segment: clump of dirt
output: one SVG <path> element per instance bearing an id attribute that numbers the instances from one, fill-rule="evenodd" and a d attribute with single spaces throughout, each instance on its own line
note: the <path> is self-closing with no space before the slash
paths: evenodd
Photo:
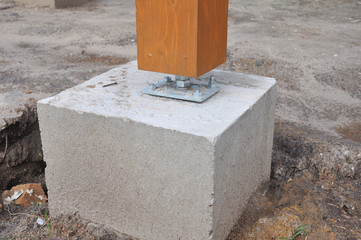
<path id="1" fill-rule="evenodd" d="M 96 54 L 90 53 L 86 53 L 83 51 L 81 55 L 77 56 L 68 57 L 67 61 L 68 60 L 71 63 L 100 63 L 108 65 L 120 65 L 129 62 L 129 59 L 125 58 L 126 57 L 108 56 L 103 56 Z"/>
<path id="2" fill-rule="evenodd" d="M 308 172 L 318 179 L 327 179 L 331 180 L 338 179 L 361 179 L 361 145 L 355 142 L 344 139 L 340 139 L 315 130 L 305 126 L 277 119 L 275 125 L 274 142 L 272 160 L 272 178 L 279 180 L 286 181 L 301 172 Z"/>
<path id="3" fill-rule="evenodd" d="M 361 143 L 361 123 L 352 123 L 350 124 L 342 127 L 336 128 L 336 131 L 343 137 L 350 140 Z"/>
<path id="4" fill-rule="evenodd" d="M 9 205 L 5 205 L 3 210 L 0 209 L 0 239 L 12 239 L 31 240 L 35 239 L 44 240 L 49 240 L 51 235 L 53 240 L 73 240 L 77 239 L 98 240 L 135 240 L 135 238 L 127 236 L 105 227 L 104 225 L 91 222 L 82 218 L 77 214 L 52 217 L 46 205 L 36 205 L 26 208 L 13 204 Z M 38 219 L 43 222 L 43 226 L 37 223 Z"/>
<path id="5" fill-rule="evenodd" d="M 0 191 L 10 188 L 21 183 L 34 182 L 41 182 L 45 190 L 44 171 L 46 165 L 43 160 L 39 126 L 36 109 L 36 103 L 33 101 L 28 101 L 28 103 L 20 108 L 13 111 L 11 117 L 4 119 L 4 122 L 0 122 Z"/>
<path id="6" fill-rule="evenodd" d="M 252 196 L 242 216 L 227 240 L 235 240 L 248 239 L 252 240 L 267 239 L 291 238 L 298 226 L 307 226 L 303 236 L 300 236 L 296 239 L 318 239 L 322 240 L 343 239 L 348 239 L 352 240 L 361 239 L 361 201 L 360 197 L 361 191 L 361 186 L 358 182 L 340 181 L 335 181 L 332 187 L 326 187 L 325 182 L 321 180 L 315 180 L 311 174 L 303 174 L 285 182 L 281 182 L 273 180 L 262 187 Z"/>

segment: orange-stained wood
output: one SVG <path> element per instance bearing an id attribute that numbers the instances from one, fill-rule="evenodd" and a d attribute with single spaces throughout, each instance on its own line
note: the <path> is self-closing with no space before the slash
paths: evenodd
<path id="1" fill-rule="evenodd" d="M 138 69 L 181 75 L 196 75 L 197 69 L 196 63 L 197 61 L 197 0 L 136 0 L 137 16 L 137 36 L 138 58 Z"/>
<path id="2" fill-rule="evenodd" d="M 166 73 L 191 77 L 197 77 L 211 70 L 226 61 L 227 36 L 228 0 L 136 0 L 137 16 L 137 34 L 138 56 L 138 68 L 144 70 Z"/>
<path id="3" fill-rule="evenodd" d="M 228 0 L 198 0 L 199 4 L 198 9 L 198 47 L 197 54 L 198 52 L 197 61 L 197 75 L 199 76 L 215 68 L 220 65 L 226 61 L 227 49 L 227 36 L 228 14 Z"/>

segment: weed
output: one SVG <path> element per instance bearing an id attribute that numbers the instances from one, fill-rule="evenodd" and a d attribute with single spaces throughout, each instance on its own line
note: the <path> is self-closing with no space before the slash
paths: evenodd
<path id="1" fill-rule="evenodd" d="M 306 231 L 309 229 L 311 229 L 311 226 L 307 224 L 303 224 L 299 226 L 295 229 L 295 232 L 292 237 L 289 238 L 281 237 L 278 239 L 287 240 L 292 240 L 296 238 L 297 236 L 302 235 L 306 235 Z"/>
<path id="2" fill-rule="evenodd" d="M 69 82 L 70 81 L 66 76 L 62 75 L 64 81 Z"/>
<path id="3" fill-rule="evenodd" d="M 50 240 L 52 240 L 51 230 L 48 216 L 46 208 L 45 209 L 45 215 L 47 224 L 48 230 L 50 236 Z"/>

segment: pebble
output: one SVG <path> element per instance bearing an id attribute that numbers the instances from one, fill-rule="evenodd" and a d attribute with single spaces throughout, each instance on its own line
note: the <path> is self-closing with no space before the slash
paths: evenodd
<path id="1" fill-rule="evenodd" d="M 43 219 L 39 218 L 38 218 L 36 222 L 38 225 L 43 226 L 45 223 Z"/>
<path id="2" fill-rule="evenodd" d="M 17 13 L 11 13 L 10 16 L 18 17 L 20 15 Z"/>
<path id="3" fill-rule="evenodd" d="M 255 66 L 258 67 L 262 66 L 264 64 L 264 60 L 258 60 L 258 58 L 255 62 Z"/>

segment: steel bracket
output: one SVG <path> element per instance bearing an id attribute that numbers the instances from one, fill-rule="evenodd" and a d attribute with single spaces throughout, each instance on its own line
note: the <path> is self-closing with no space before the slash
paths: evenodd
<path id="1" fill-rule="evenodd" d="M 174 81 L 168 76 L 163 80 L 156 83 L 150 83 L 143 91 L 143 93 L 150 95 L 163 97 L 176 99 L 200 103 L 203 102 L 218 92 L 220 89 L 215 82 L 215 77 L 211 76 L 208 83 L 205 83 L 199 80 L 183 77 L 177 76 Z"/>

